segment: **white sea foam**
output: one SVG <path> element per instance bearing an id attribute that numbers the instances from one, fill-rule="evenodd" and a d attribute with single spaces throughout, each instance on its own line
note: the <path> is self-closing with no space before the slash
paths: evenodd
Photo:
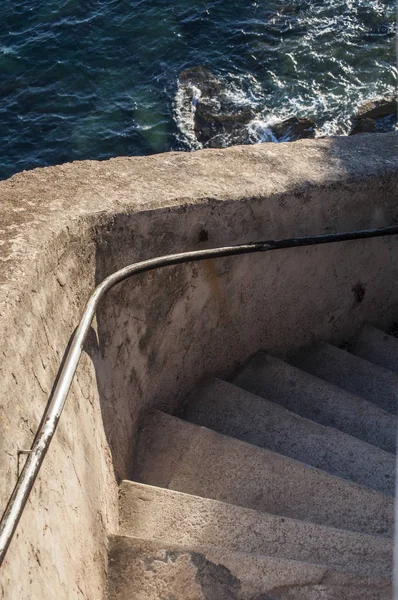
<path id="1" fill-rule="evenodd" d="M 202 148 L 202 144 L 197 139 L 194 128 L 196 107 L 201 95 L 200 89 L 195 86 L 181 85 L 179 82 L 174 102 L 174 117 L 180 131 L 182 141 L 187 144 L 192 150 L 196 150 Z"/>
<path id="2" fill-rule="evenodd" d="M 15 48 L 11 46 L 6 46 L 0 45 L 0 53 L 6 55 L 13 55 L 17 53 L 17 52 Z"/>
<path id="3" fill-rule="evenodd" d="M 248 124 L 248 128 L 249 134 L 254 143 L 275 142 L 277 141 L 275 136 L 270 126 L 276 122 L 272 117 L 269 119 L 265 119 L 257 118 L 253 120 Z"/>
<path id="4" fill-rule="evenodd" d="M 250 106 L 257 110 L 257 116 L 247 124 L 248 137 L 254 143 L 277 142 L 272 130 L 272 125 L 292 117 L 311 118 L 317 123 L 316 136 L 347 135 L 351 128 L 351 118 L 360 104 L 370 98 L 380 95 L 380 87 L 377 81 L 367 85 L 357 77 L 352 67 L 335 59 L 334 61 L 340 68 L 340 75 L 326 73 L 331 83 L 328 90 L 315 80 L 304 82 L 302 91 L 291 96 L 284 95 L 284 89 L 288 93 L 285 82 L 273 72 L 268 73 L 274 85 L 284 96 L 275 101 L 273 95 L 262 95 L 260 86 L 253 76 L 248 80 L 243 77 L 232 77 L 225 89 L 225 96 L 236 106 L 237 110 L 243 106 Z M 200 90 L 191 105 L 187 102 L 186 89 L 179 87 L 175 101 L 175 118 L 184 139 L 191 149 L 203 147 L 196 139 L 194 128 L 194 121 L 196 102 L 200 97 Z M 383 94 L 395 94 L 394 86 L 384 86 Z M 389 67 L 392 74 L 397 74 L 397 68 Z M 229 145 L 228 139 L 225 139 L 223 145 Z M 345 94 L 340 93 L 343 85 L 345 89 Z M 384 68 L 381 62 L 379 68 Z"/>

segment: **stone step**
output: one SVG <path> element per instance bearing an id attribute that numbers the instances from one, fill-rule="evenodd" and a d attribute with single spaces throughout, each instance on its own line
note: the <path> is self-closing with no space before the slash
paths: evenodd
<path id="1" fill-rule="evenodd" d="M 359 335 L 352 346 L 351 351 L 356 355 L 366 360 L 397 373 L 398 373 L 398 339 L 366 323 L 362 329 Z"/>
<path id="2" fill-rule="evenodd" d="M 352 393 L 360 396 L 377 405 L 384 410 L 396 415 L 398 403 L 398 374 L 332 345 L 325 343 L 320 343 L 313 347 L 302 351 L 292 361 L 296 366 Z"/>
<path id="3" fill-rule="evenodd" d="M 395 452 L 396 444 L 396 431 L 397 421 L 396 416 L 386 412 L 373 403 L 352 394 L 288 363 L 273 357 L 263 352 L 259 352 L 246 364 L 233 380 L 234 384 L 244 389 L 278 404 L 295 413 L 326 426 L 329 426 L 390 452 Z"/>
<path id="4" fill-rule="evenodd" d="M 226 502 L 248 508 L 344 529 L 373 534 L 393 535 L 393 498 L 348 481 L 281 455 L 217 433 L 152 409 L 141 422 L 135 456 L 133 479 L 140 482 Z"/>
<path id="5" fill-rule="evenodd" d="M 199 547 L 192 549 L 155 540 L 145 540 L 124 536 L 111 536 L 109 543 L 109 600 L 214 600 L 390 600 L 392 596 L 391 581 L 349 573 L 343 573 L 327 567 L 214 548 Z"/>
<path id="6" fill-rule="evenodd" d="M 333 569 L 380 577 L 391 577 L 393 545 L 392 539 L 381 536 L 373 536 L 341 530 L 260 512 L 209 499 L 124 480 L 120 486 L 120 534 L 146 539 L 155 539 L 174 544 L 179 544 L 192 548 L 199 546 L 216 547 L 242 552 L 252 553 L 317 564 L 330 565 Z"/>
<path id="7" fill-rule="evenodd" d="M 190 399 L 179 416 L 185 420 L 210 428 L 218 432 L 279 453 L 331 473 L 389 495 L 395 495 L 395 457 L 391 454 L 333 428 L 327 427 L 291 412 L 277 404 L 246 391 L 222 380 L 212 379 L 204 384 Z"/>

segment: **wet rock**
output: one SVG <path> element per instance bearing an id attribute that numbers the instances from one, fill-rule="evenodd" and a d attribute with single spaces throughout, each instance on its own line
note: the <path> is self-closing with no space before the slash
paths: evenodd
<path id="1" fill-rule="evenodd" d="M 294 141 L 305 138 L 314 138 L 316 125 L 314 121 L 306 118 L 301 118 L 293 117 L 272 125 L 271 129 L 273 134 L 278 142 L 290 141 Z"/>
<path id="2" fill-rule="evenodd" d="M 209 99 L 212 99 L 222 92 L 223 86 L 221 81 L 210 70 L 203 66 L 195 66 L 197 67 L 190 68 L 183 71 L 179 74 L 179 83 L 187 88 L 186 90 L 193 99 L 194 95 L 198 93 Z"/>
<path id="3" fill-rule="evenodd" d="M 255 117 L 255 110 L 250 106 L 236 106 L 228 93 L 227 84 L 220 78 L 216 77 L 213 73 L 203 66 L 198 66 L 181 72 L 179 76 L 179 83 L 184 93 L 184 102 L 189 103 L 194 107 L 193 124 L 194 134 L 198 142 L 205 147 L 220 148 L 232 145 L 251 143 L 247 125 Z"/>
<path id="4" fill-rule="evenodd" d="M 257 114 L 256 108 L 249 104 L 237 105 L 232 96 L 226 81 L 213 74 L 210 70 L 203 66 L 197 66 L 185 70 L 179 74 L 179 85 L 183 100 L 185 115 L 191 114 L 191 135 L 202 147 L 219 148 L 235 145 L 253 143 L 259 140 L 253 139 L 248 126 L 250 122 L 254 120 Z M 293 141 L 304 138 L 315 138 L 315 124 L 311 119 L 292 117 L 272 126 L 272 136 L 277 141 Z"/>
<path id="5" fill-rule="evenodd" d="M 253 134 L 248 126 L 257 117 L 257 109 L 249 103 L 245 104 L 237 104 L 226 81 L 215 75 L 204 66 L 197 66 L 182 71 L 179 76 L 179 85 L 183 106 L 183 113 L 192 119 L 186 118 L 185 122 L 190 121 L 190 138 L 199 143 L 201 147 L 221 148 L 233 145 L 254 143 L 259 140 Z M 293 141 L 304 138 L 315 138 L 316 125 L 311 119 L 305 118 L 292 117 L 274 125 L 270 128 L 272 133 L 272 139 L 279 142 L 286 141 Z"/>
<path id="6" fill-rule="evenodd" d="M 369 100 L 363 103 L 358 109 L 356 114 L 353 118 L 353 126 L 350 132 L 350 136 L 360 133 L 373 133 L 393 131 L 396 127 L 397 123 L 397 108 L 398 110 L 397 96 L 389 96 L 382 98 Z"/>
<path id="7" fill-rule="evenodd" d="M 385 117 L 397 113 L 397 96 L 388 96 L 383 98 L 379 99 L 368 100 L 361 105 L 358 110 L 356 117 L 359 118 L 366 118 L 375 119 Z"/>
<path id="8" fill-rule="evenodd" d="M 220 102 L 214 103 L 199 101 L 195 116 L 195 133 L 199 142 L 208 147 L 221 147 L 233 144 L 249 143 L 249 135 L 246 125 L 253 119 L 255 115 L 254 111 L 249 108 L 244 108 L 240 110 L 228 105 L 222 98 Z"/>
<path id="9" fill-rule="evenodd" d="M 357 120 L 350 133 L 350 135 L 354 135 L 358 133 L 377 133 L 376 123 L 376 119 L 367 118 L 363 118 Z"/>

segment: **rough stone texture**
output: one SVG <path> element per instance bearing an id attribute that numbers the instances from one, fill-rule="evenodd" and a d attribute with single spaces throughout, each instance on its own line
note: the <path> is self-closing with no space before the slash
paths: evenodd
<path id="1" fill-rule="evenodd" d="M 236 147 L 225 150 L 82 162 L 22 173 L 0 183 L 0 331 L 1 347 L 0 438 L 0 511 L 5 506 L 17 477 L 17 451 L 30 446 L 65 348 L 91 291 L 105 275 L 134 261 L 166 253 L 246 241 L 387 225 L 396 222 L 397 138 L 392 134 L 326 140 L 306 140 L 291 144 Z M 261 347 L 281 353 L 325 337 L 337 343 L 356 333 L 363 321 L 372 319 L 381 328 L 398 320 L 398 271 L 395 238 L 385 238 L 332 246 L 208 262 L 197 266 L 178 267 L 140 277 L 115 289 L 100 310 L 61 423 L 2 572 L 1 591 L 4 598 L 102 598 L 106 573 L 106 532 L 116 530 L 116 486 L 109 450 L 117 478 L 129 476 L 137 418 L 143 406 L 157 405 L 173 410 L 206 372 L 225 376 Z M 359 280 L 367 289 L 360 304 L 351 290 Z"/>
<path id="2" fill-rule="evenodd" d="M 346 573 L 336 572 L 326 567 L 217 549 L 199 548 L 192 550 L 156 541 L 145 541 L 127 537 L 116 536 L 111 539 L 110 561 L 111 565 L 110 600 L 289 600 L 384 600 L 390 600 L 392 592 L 390 583 L 386 580 Z"/>
<path id="3" fill-rule="evenodd" d="M 290 457 L 305 463 L 389 495 L 395 495 L 395 476 L 396 458 L 391 454 L 330 427 L 326 427 L 295 414 L 278 405 L 223 381 L 214 379 L 198 389 L 185 408 L 178 416 L 191 422 Z"/>
<path id="4" fill-rule="evenodd" d="M 103 428 L 95 372 L 88 356 L 84 355 L 64 413 L 1 571 L 0 596 L 3 600 L 68 598 L 102 599 L 106 585 L 107 533 L 117 528 L 117 487 L 113 472 L 112 461 Z M 85 248 L 65 232 L 56 245 L 39 259 L 39 246 L 34 250 L 31 265 L 26 264 L 26 278 L 18 269 L 18 240 L 11 240 L 14 253 L 0 261 L 3 269 L 14 259 L 15 271 L 7 283 L 2 285 L 0 294 L 10 293 L 0 306 L 0 376 L 2 384 L 0 396 L 0 513 L 4 510 L 7 500 L 16 481 L 18 464 L 17 451 L 30 447 L 41 418 L 70 335 L 79 318 L 88 288 L 94 285 L 95 245 L 87 239 Z M 36 226 L 19 227 L 15 224 L 14 237 L 20 238 L 21 252 L 25 252 L 22 241 L 32 235 Z M 3 236 L 3 251 L 6 243 Z"/>
<path id="5" fill-rule="evenodd" d="M 336 428 L 363 441 L 370 443 L 391 453 L 395 453 L 397 421 L 396 416 L 386 412 L 374 404 L 329 383 L 268 354 L 261 352 L 255 355 L 233 378 L 234 384 L 255 394 L 279 404 L 287 409 L 313 421 Z"/>
<path id="6" fill-rule="evenodd" d="M 270 451 L 222 435 L 152 409 L 140 425 L 140 439 L 137 449 L 133 479 L 139 482 L 223 501 L 243 507 L 364 533 L 393 535 L 393 498 L 381 494 Z"/>
<path id="7" fill-rule="evenodd" d="M 183 545 L 192 549 L 196 546 L 217 547 L 236 551 L 260 554 L 316 564 L 331 565 L 333 569 L 383 577 L 391 577 L 392 563 L 392 541 L 382 536 L 370 536 L 294 520 L 243 508 L 209 499 L 127 481 L 123 481 L 120 487 L 120 534 L 146 539 L 155 539 Z"/>
<path id="8" fill-rule="evenodd" d="M 355 393 L 379 406 L 383 409 L 395 415 L 397 414 L 398 402 L 398 374 L 370 362 L 332 345 L 324 343 L 320 343 L 313 348 L 300 352 L 294 359 L 294 364 L 350 392 Z"/>
<path id="9" fill-rule="evenodd" d="M 398 373 L 398 339 L 366 323 L 350 349 L 354 354 L 366 360 L 397 373 Z"/>

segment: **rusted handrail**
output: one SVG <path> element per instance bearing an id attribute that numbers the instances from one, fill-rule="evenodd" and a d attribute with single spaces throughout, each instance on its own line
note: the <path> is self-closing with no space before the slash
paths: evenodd
<path id="1" fill-rule="evenodd" d="M 97 308 L 105 294 L 117 284 L 137 274 L 168 266 L 216 258 L 283 249 L 371 238 L 398 234 L 398 225 L 377 229 L 370 229 L 352 232 L 311 236 L 259 242 L 174 254 L 150 259 L 127 266 L 107 277 L 94 291 L 87 303 L 78 327 L 75 332 L 64 363 L 60 368 L 58 381 L 53 395 L 47 407 L 24 467 L 18 479 L 0 524 L 0 565 L 2 564 L 48 449 L 56 430 L 92 321 Z"/>

